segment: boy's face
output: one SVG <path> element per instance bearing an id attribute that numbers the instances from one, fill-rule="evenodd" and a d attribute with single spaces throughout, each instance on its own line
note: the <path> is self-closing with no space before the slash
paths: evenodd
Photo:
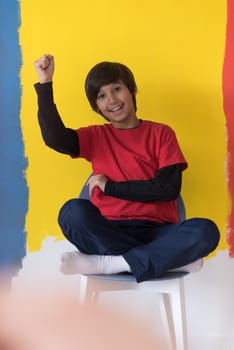
<path id="1" fill-rule="evenodd" d="M 132 128 L 138 125 L 138 119 L 137 119 L 133 101 L 133 96 L 123 82 L 120 79 L 119 81 L 106 85 L 102 86 L 99 91 L 96 101 L 97 107 L 97 112 L 101 113 L 105 117 L 109 120 L 114 127 L 123 129 Z"/>

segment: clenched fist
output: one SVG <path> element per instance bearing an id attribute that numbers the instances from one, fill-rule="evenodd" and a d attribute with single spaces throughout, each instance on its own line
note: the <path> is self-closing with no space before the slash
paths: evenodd
<path id="1" fill-rule="evenodd" d="M 53 77 L 54 69 L 54 58 L 52 55 L 48 54 L 44 54 L 44 55 L 39 58 L 39 59 L 35 61 L 34 65 L 40 82 L 41 84 L 44 83 L 51 82 Z"/>

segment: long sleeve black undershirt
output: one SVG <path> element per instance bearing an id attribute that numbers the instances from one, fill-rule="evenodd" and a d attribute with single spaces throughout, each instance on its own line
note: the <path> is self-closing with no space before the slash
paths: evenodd
<path id="1" fill-rule="evenodd" d="M 182 175 L 181 164 L 176 164 L 162 168 L 157 172 L 156 177 L 148 180 L 132 180 L 119 182 L 107 181 L 104 194 L 122 199 L 133 201 L 147 202 L 160 201 L 166 201 L 175 200 L 179 195 L 181 187 Z M 68 154 L 72 156 L 79 156 L 79 139 L 76 131 L 66 127 L 62 121 L 54 101 L 53 96 L 52 82 L 43 84 L 38 83 L 34 85 L 38 98 L 38 119 L 44 141 L 47 146 L 61 153 Z"/>
<path id="2" fill-rule="evenodd" d="M 38 119 L 43 139 L 46 145 L 51 148 L 61 153 L 68 154 L 72 156 L 79 156 L 79 142 L 77 134 L 75 130 L 65 127 L 58 112 L 57 108 L 54 102 L 52 84 L 52 82 L 43 84 L 38 83 L 34 85 L 37 93 L 38 99 Z"/>
<path id="3" fill-rule="evenodd" d="M 106 183 L 105 190 L 105 194 L 122 199 L 134 201 L 144 202 L 165 201 L 175 200 L 179 196 L 181 187 L 182 177 L 181 164 L 176 164 L 162 168 L 157 172 L 156 177 L 148 180 L 135 180 L 119 182 L 109 181 Z"/>

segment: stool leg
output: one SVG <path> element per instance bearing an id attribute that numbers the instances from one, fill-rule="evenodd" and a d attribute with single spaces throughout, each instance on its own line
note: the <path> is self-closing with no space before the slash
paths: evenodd
<path id="1" fill-rule="evenodd" d="M 174 327 L 174 323 L 171 306 L 169 295 L 168 293 L 163 293 L 161 294 L 162 298 L 162 303 L 160 303 L 161 314 L 164 326 L 164 330 L 165 328 L 167 331 L 167 340 L 169 340 L 169 348 L 173 350 L 176 350 L 175 331 Z"/>
<path id="2" fill-rule="evenodd" d="M 79 285 L 79 299 L 82 304 L 85 304 L 86 302 L 87 283 L 87 277 L 83 275 L 80 275 L 79 278 L 80 278 Z"/>
<path id="3" fill-rule="evenodd" d="M 183 278 L 182 278 L 177 281 L 177 285 L 174 289 L 170 294 L 170 298 L 173 318 L 174 322 L 175 338 L 176 346 L 176 350 L 187 350 L 188 343 L 187 340 L 186 318 L 185 309 L 184 283 Z"/>
<path id="4" fill-rule="evenodd" d="M 79 294 L 80 302 L 85 305 L 93 305 L 97 304 L 98 301 L 99 293 L 93 286 L 93 282 L 87 276 L 81 275 L 80 276 L 80 289 Z"/>

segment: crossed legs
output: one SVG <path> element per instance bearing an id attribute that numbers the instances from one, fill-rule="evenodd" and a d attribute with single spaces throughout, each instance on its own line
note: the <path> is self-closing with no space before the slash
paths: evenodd
<path id="1" fill-rule="evenodd" d="M 116 273 L 124 271 L 132 272 L 135 276 L 138 282 L 158 277 L 168 270 L 188 265 L 194 261 L 207 255 L 216 248 L 219 240 L 219 232 L 217 227 L 211 220 L 200 218 L 190 219 L 178 224 L 160 224 L 144 221 L 137 220 L 123 221 L 109 221 L 102 216 L 100 212 L 90 201 L 81 199 L 72 199 L 65 203 L 61 209 L 59 215 L 59 223 L 66 238 L 77 247 L 78 251 L 65 254 L 62 259 L 62 266 L 61 268 L 64 273 L 81 273 L 85 274 L 106 273 Z"/>

